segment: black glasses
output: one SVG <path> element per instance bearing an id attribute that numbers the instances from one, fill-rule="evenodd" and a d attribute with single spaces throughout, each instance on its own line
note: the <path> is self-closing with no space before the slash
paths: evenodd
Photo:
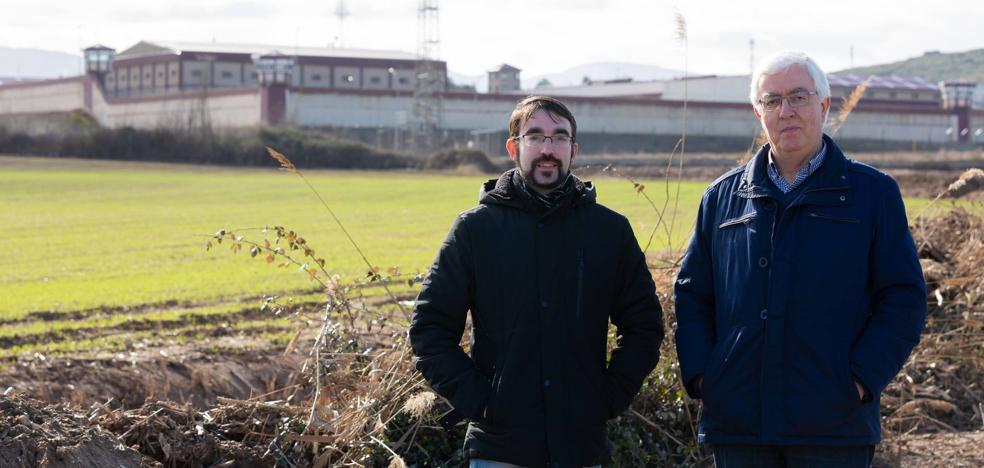
<path id="1" fill-rule="evenodd" d="M 810 100 L 810 96 L 818 95 L 818 91 L 813 91 L 799 90 L 786 95 L 767 94 L 758 100 L 759 103 L 765 111 L 774 111 L 780 108 L 784 100 L 793 108 L 799 108 L 805 106 Z"/>
<path id="2" fill-rule="evenodd" d="M 526 134 L 515 138 L 521 140 L 523 144 L 529 147 L 542 147 L 549 141 L 552 146 L 566 146 L 571 144 L 573 140 L 572 136 L 561 134 L 547 136 L 540 134 Z"/>

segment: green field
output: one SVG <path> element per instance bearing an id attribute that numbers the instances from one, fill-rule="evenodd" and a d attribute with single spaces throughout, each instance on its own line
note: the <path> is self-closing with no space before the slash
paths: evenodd
<path id="1" fill-rule="evenodd" d="M 75 331 L 109 329 L 135 321 L 169 323 L 172 333 L 191 321 L 237 313 L 242 317 L 233 327 L 276 326 L 246 312 L 258 309 L 263 294 L 303 295 L 317 290 L 305 274 L 294 267 L 278 268 L 243 252 L 234 255 L 224 243 L 208 251 L 203 247 L 211 234 L 223 227 L 262 242 L 261 227 L 281 225 L 299 232 L 327 263 L 326 269 L 351 282 L 365 276 L 366 267 L 313 194 L 296 175 L 273 170 L 27 158 L 0 157 L 0 266 L 0 337 L 1 356 L 37 348 L 55 352 L 98 347 L 114 341 L 110 332 L 71 334 Z M 305 173 L 368 256 L 382 271 L 397 266 L 405 275 L 425 272 L 455 215 L 476 203 L 479 184 L 488 177 L 420 173 L 311 171 Z M 628 216 L 643 246 L 656 223 L 655 211 L 627 180 L 593 176 L 602 203 Z M 699 198 L 707 182 L 683 182 L 670 245 L 661 227 L 649 252 L 681 248 L 689 235 Z M 646 193 L 661 207 L 668 191 L 663 181 L 644 181 Z M 928 200 L 906 200 L 911 212 L 920 210 Z"/>
<path id="2" fill-rule="evenodd" d="M 346 278 L 358 277 L 367 270 L 316 198 L 297 176 L 269 169 L 238 169 L 75 161 L 0 159 L 0 242 L 7 247 L 0 252 L 0 320 L 15 320 L 35 311 L 67 312 L 100 308 L 128 308 L 166 303 L 205 304 L 308 288 L 312 285 L 303 273 L 274 268 L 243 253 L 232 255 L 224 245 L 207 252 L 203 248 L 208 235 L 221 228 L 235 229 L 282 225 L 299 232 L 317 252 L 328 260 L 328 269 Z M 383 268 L 398 267 L 405 272 L 426 271 L 455 214 L 476 204 L 479 184 L 487 177 L 438 174 L 310 171 L 306 174 L 375 265 Z M 653 210 L 626 180 L 617 179 L 597 179 L 600 201 L 628 216 L 643 243 L 656 222 Z M 687 236 L 704 183 L 684 182 L 673 242 L 679 247 Z M 666 190 L 662 183 L 648 182 L 646 192 L 661 204 Z M 653 251 L 666 247 L 666 235 L 660 230 Z M 262 238 L 259 231 L 243 231 L 249 238 Z"/>

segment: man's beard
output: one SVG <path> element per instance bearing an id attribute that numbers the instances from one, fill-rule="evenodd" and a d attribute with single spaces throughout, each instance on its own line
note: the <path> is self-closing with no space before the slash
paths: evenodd
<path id="1" fill-rule="evenodd" d="M 520 158 L 518 158 L 516 163 L 524 180 L 529 186 L 549 191 L 551 191 L 562 185 L 569 173 L 569 168 L 564 168 L 562 162 L 552 155 L 542 155 L 532 160 L 528 170 L 524 169 L 520 162 Z M 550 182 L 542 183 L 537 180 L 536 176 L 537 166 L 541 162 L 550 162 L 556 165 L 557 177 Z"/>

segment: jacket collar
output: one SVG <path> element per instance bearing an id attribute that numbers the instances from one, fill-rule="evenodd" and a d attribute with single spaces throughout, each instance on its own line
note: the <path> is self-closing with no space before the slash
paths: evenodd
<path id="1" fill-rule="evenodd" d="M 547 215 L 556 212 L 562 208 L 596 202 L 596 190 L 592 182 L 585 182 L 573 175 L 574 185 L 572 200 L 560 202 L 550 213 L 545 212 L 541 204 L 516 185 L 523 183 L 517 167 L 504 172 L 498 179 L 491 179 L 482 184 L 480 191 L 479 200 L 480 204 L 498 205 L 507 206 L 539 214 Z"/>
<path id="2" fill-rule="evenodd" d="M 822 138 L 827 146 L 827 153 L 821 166 L 807 179 L 804 193 L 793 204 L 812 204 L 833 205 L 846 204 L 850 201 L 849 187 L 847 175 L 848 169 L 848 160 L 840 149 L 828 135 L 824 134 Z M 755 156 L 745 165 L 745 169 L 736 192 L 737 196 L 745 198 L 758 198 L 762 197 L 779 198 L 781 194 L 768 177 L 767 168 L 770 145 L 766 144 L 762 146 Z"/>

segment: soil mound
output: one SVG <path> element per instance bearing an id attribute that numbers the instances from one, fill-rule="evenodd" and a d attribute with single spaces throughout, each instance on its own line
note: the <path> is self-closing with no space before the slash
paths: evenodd
<path id="1" fill-rule="evenodd" d="M 169 400 L 189 403 L 198 409 L 213 406 L 219 397 L 244 399 L 281 390 L 293 391 L 302 356 L 272 351 L 232 351 L 219 355 L 177 351 L 168 354 L 155 349 L 157 355 L 139 354 L 120 354 L 104 358 L 79 358 L 22 360 L 0 373 L 0 382 L 32 397 L 51 403 L 67 401 L 83 406 L 112 399 L 114 407 L 133 408 L 140 406 L 149 399 Z"/>
<path id="2" fill-rule="evenodd" d="M 98 416 L 95 420 L 99 425 L 119 436 L 123 443 L 137 448 L 140 452 L 170 466 L 194 467 L 241 467 L 274 466 L 282 453 L 278 442 L 282 423 L 295 417 L 299 410 L 272 402 L 255 402 L 232 400 L 222 400 L 217 406 L 206 411 L 198 411 L 190 406 L 166 401 L 151 401 L 139 408 L 127 411 L 116 410 Z"/>
<path id="3" fill-rule="evenodd" d="M 0 395 L 0 466 L 13 468 L 56 467 L 142 467 L 161 466 L 157 462 L 120 443 L 115 435 L 91 424 L 89 420 L 75 409 L 60 405 L 45 406 L 40 402 L 15 395 Z"/>

